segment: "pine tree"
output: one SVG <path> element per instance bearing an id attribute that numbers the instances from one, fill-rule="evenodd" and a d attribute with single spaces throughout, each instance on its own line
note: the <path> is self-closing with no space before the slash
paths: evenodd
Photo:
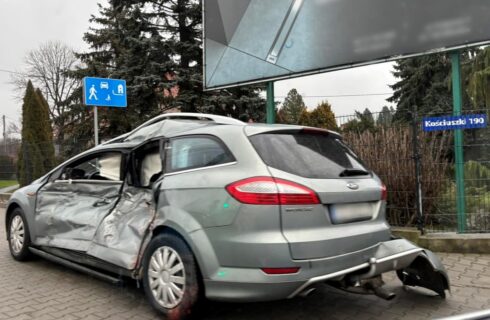
<path id="1" fill-rule="evenodd" d="M 282 115 L 284 123 L 291 124 L 299 124 L 302 115 L 307 109 L 302 97 L 297 91 L 297 90 L 293 88 L 288 93 L 283 103 L 281 110 Z"/>
<path id="2" fill-rule="evenodd" d="M 169 101 L 176 107 L 185 112 L 201 112 L 225 115 L 237 118 L 243 117 L 250 118 L 255 121 L 265 121 L 265 101 L 259 94 L 264 90 L 263 86 L 247 86 L 209 92 L 203 92 L 203 78 L 202 73 L 203 67 L 202 34 L 202 0 L 163 0 L 149 1 L 141 0 L 142 4 L 152 3 L 153 5 L 147 15 L 152 18 L 152 22 L 161 33 L 166 35 L 165 43 L 172 54 L 172 71 L 173 79 L 171 83 L 179 88 L 179 94 Z"/>
<path id="3" fill-rule="evenodd" d="M 367 108 L 362 112 L 356 111 L 356 117 L 344 124 L 342 128 L 344 132 L 350 132 L 361 133 L 365 131 L 369 131 L 373 132 L 376 131 L 375 121 L 372 112 Z"/>
<path id="4" fill-rule="evenodd" d="M 142 9 L 142 4 L 135 4 L 130 1 L 110 0 L 106 7 L 99 5 L 99 15 L 91 17 L 90 22 L 95 25 L 84 35 L 84 39 L 89 45 L 91 51 L 77 55 L 86 66 L 78 71 L 74 75 L 79 78 L 90 76 L 124 79 L 127 84 L 128 108 L 124 109 L 114 108 L 100 108 L 99 117 L 101 139 L 109 138 L 130 131 L 136 126 L 167 109 L 173 107 L 165 103 L 167 93 L 172 89 L 171 76 L 170 50 L 166 47 L 162 37 L 148 20 Z M 87 118 L 79 113 L 87 112 L 83 106 L 79 105 L 74 111 L 74 118 Z M 78 90 L 73 102 L 78 105 L 81 101 L 81 90 Z M 88 128 L 83 126 L 77 129 L 86 133 Z M 72 136 L 79 135 L 72 130 Z"/>
<path id="5" fill-rule="evenodd" d="M 54 150 L 51 124 L 49 120 L 49 114 L 44 101 L 40 92 L 36 92 L 31 82 L 32 81 L 28 81 L 22 107 L 22 143 L 19 151 L 18 172 L 19 182 L 21 186 L 27 185 L 47 172 L 54 164 Z"/>
<path id="6" fill-rule="evenodd" d="M 40 149 L 43 160 L 43 165 L 45 170 L 51 169 L 55 166 L 56 162 L 55 157 L 55 152 L 53 138 L 53 131 L 51 123 L 49 116 L 49 106 L 46 100 L 39 89 L 36 89 L 36 94 L 38 101 L 40 111 L 38 121 L 42 125 L 39 129 L 37 138 L 40 142 Z"/>
<path id="7" fill-rule="evenodd" d="M 390 87 L 394 90 L 394 95 L 387 100 L 390 102 L 397 103 L 397 109 L 394 117 L 395 121 L 411 121 L 414 108 L 416 106 L 419 114 L 424 115 L 446 113 L 452 112 L 452 97 L 450 89 L 449 80 L 451 69 L 451 63 L 446 54 L 436 54 L 406 59 L 396 63 L 394 75 L 401 80 Z"/>
<path id="8" fill-rule="evenodd" d="M 387 127 L 391 126 L 391 125 L 393 121 L 393 116 L 395 112 L 394 108 L 390 107 L 384 106 L 379 114 L 378 118 L 376 122 L 377 126 Z"/>
<path id="9" fill-rule="evenodd" d="M 143 122 L 169 109 L 177 108 L 186 112 L 207 112 L 232 116 L 237 118 L 245 116 L 259 122 L 264 118 L 265 102 L 260 96 L 261 87 L 237 88 L 215 92 L 204 92 L 202 84 L 202 55 L 201 40 L 202 20 L 201 7 L 198 1 L 190 0 L 167 1 L 125 0 L 109 0 L 106 6 L 99 5 L 99 13 L 90 20 L 93 25 L 84 36 L 84 40 L 89 44 L 90 50 L 77 55 L 85 66 L 73 75 L 80 79 L 86 76 L 104 77 L 125 79 L 127 84 L 128 109 L 108 108 L 99 108 L 100 138 L 104 140 L 129 131 Z M 89 146 L 86 139 L 93 136 L 93 118 L 91 110 L 82 105 L 81 87 L 72 95 L 70 117 L 72 125 L 67 129 L 73 143 L 67 149 L 67 153 L 72 153 Z"/>

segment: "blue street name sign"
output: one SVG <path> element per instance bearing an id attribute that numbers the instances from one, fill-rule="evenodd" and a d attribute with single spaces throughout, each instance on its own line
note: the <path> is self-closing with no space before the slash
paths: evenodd
<path id="1" fill-rule="evenodd" d="M 472 114 L 474 115 L 451 116 L 425 118 L 423 118 L 423 131 L 437 131 L 448 130 L 467 129 L 471 129 L 486 128 L 488 123 L 487 119 L 487 115 L 483 114 Z"/>
<path id="2" fill-rule="evenodd" d="M 88 106 L 109 107 L 127 108 L 126 80 L 87 77 L 83 79 L 83 90 L 84 104 Z"/>

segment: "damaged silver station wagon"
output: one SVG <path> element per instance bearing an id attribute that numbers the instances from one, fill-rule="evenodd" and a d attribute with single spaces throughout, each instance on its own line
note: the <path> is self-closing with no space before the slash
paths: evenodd
<path id="1" fill-rule="evenodd" d="M 248 124 L 230 118 L 211 115 L 178 113 L 159 116 L 129 133 L 87 151 L 62 164 L 38 180 L 14 193 L 8 204 L 6 226 L 10 250 L 14 259 L 21 261 L 34 254 L 103 279 L 118 282 L 127 277 L 141 281 L 146 295 L 152 306 L 170 318 L 184 318 L 191 314 L 199 299 L 242 302 L 277 300 L 309 295 L 319 284 L 327 284 L 353 292 L 372 293 L 387 299 L 395 296 L 383 288 L 382 273 L 395 270 L 403 285 L 426 287 L 444 298 L 449 286 L 449 280 L 442 264 L 434 254 L 403 239 L 394 238 L 385 219 L 387 190 L 377 176 L 366 167 L 335 132 L 300 126 Z"/>

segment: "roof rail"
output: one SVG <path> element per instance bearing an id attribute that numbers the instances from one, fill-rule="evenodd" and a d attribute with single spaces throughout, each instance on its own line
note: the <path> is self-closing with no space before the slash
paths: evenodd
<path id="1" fill-rule="evenodd" d="M 243 125 L 244 123 L 242 121 L 228 117 L 216 115 L 209 114 L 193 113 L 167 113 L 156 117 L 144 123 L 132 131 L 133 132 L 150 125 L 161 121 L 167 119 L 173 119 L 198 120 L 206 120 L 211 121 L 218 124 L 239 124 Z"/>
<path id="2" fill-rule="evenodd" d="M 174 119 L 195 120 L 197 121 L 202 120 L 209 121 L 213 122 L 217 124 L 227 124 L 244 125 L 245 123 L 239 120 L 229 117 L 222 116 L 209 114 L 193 113 L 167 113 L 156 117 L 144 123 L 133 130 L 131 132 L 127 133 L 103 143 L 104 145 L 123 141 L 133 133 L 143 128 L 166 119 Z"/>
<path id="3" fill-rule="evenodd" d="M 192 120 L 190 119 L 199 120 L 205 120 L 212 121 L 218 124 L 239 124 L 243 125 L 244 123 L 242 121 L 229 117 L 217 115 L 210 114 L 192 113 L 169 113 L 158 116 L 152 120 L 160 121 L 162 119 L 183 119 Z"/>

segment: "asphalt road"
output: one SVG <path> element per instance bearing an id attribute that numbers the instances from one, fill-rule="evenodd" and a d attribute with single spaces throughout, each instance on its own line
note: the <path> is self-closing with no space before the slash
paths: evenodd
<path id="1" fill-rule="evenodd" d="M 439 254 L 448 270 L 452 285 L 452 292 L 445 301 L 427 291 L 411 289 L 403 289 L 393 272 L 384 277 L 388 287 L 398 294 L 393 301 L 385 301 L 376 297 L 350 294 L 325 286 L 310 297 L 267 303 L 233 304 L 206 302 L 201 319 L 208 320 L 228 319 L 233 320 L 251 320 L 338 319 L 430 319 L 485 309 L 490 309 L 490 255 Z M 34 319 L 38 320 L 51 319 L 160 319 L 159 315 L 154 312 L 146 302 L 142 290 L 138 289 L 134 283 L 129 283 L 124 287 L 117 287 L 47 261 L 40 259 L 25 263 L 16 262 L 10 256 L 7 245 L 4 227 L 4 210 L 0 208 L 0 219 L 3 223 L 0 227 L 0 319 Z"/>

